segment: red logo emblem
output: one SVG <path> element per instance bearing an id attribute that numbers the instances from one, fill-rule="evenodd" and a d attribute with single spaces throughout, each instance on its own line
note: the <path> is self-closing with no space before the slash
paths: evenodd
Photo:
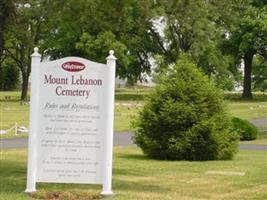
<path id="1" fill-rule="evenodd" d="M 79 62 L 73 61 L 69 61 L 71 62 L 67 62 L 63 63 L 61 67 L 66 71 L 73 72 L 77 72 L 81 71 L 85 69 L 85 65 Z"/>

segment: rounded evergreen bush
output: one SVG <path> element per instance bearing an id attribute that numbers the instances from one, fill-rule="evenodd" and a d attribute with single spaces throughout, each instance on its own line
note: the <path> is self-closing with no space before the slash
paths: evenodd
<path id="1" fill-rule="evenodd" d="M 234 130 L 239 134 L 240 138 L 240 140 L 244 141 L 249 140 L 255 140 L 257 137 L 258 131 L 255 125 L 246 120 L 241 119 L 236 117 L 233 117 L 231 123 L 232 121 L 232 125 L 233 129 Z"/>
<path id="2" fill-rule="evenodd" d="M 158 84 L 148 97 L 143 108 L 138 117 L 133 124 L 135 131 L 134 141 L 142 149 L 145 154 L 152 158 L 160 159 L 179 160 L 205 160 L 228 159 L 232 158 L 237 149 L 237 145 L 238 135 L 232 131 L 228 118 L 224 109 L 223 96 L 214 85 L 210 83 L 207 77 L 201 73 L 193 63 L 189 62 L 187 58 L 183 57 L 175 65 L 159 78 Z"/>

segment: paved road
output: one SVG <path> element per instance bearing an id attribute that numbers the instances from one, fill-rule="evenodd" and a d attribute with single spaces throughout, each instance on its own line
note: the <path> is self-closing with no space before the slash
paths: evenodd
<path id="1" fill-rule="evenodd" d="M 0 140 L 0 148 L 3 149 L 19 148 L 23 148 L 27 147 L 28 143 L 28 139 L 26 138 L 13 138 L 11 139 L 4 139 Z M 128 132 L 124 132 L 126 133 L 115 133 L 114 136 L 114 146 L 135 146 L 135 144 L 133 144 L 132 137 L 132 133 Z M 245 144 L 241 144 L 240 147 L 241 150 L 254 150 L 267 151 L 267 145 L 263 145 Z"/>
<path id="2" fill-rule="evenodd" d="M 259 127 L 262 126 L 267 126 L 267 118 L 264 118 L 260 119 L 254 119 L 249 121 L 254 124 L 254 125 Z"/>
<path id="3" fill-rule="evenodd" d="M 28 143 L 28 138 L 11 138 L 9 139 L 0 139 L 0 148 L 3 149 L 19 148 L 23 148 L 27 147 Z M 114 136 L 114 146 L 135 146 L 135 143 L 134 145 L 132 139 L 132 134 L 128 132 L 124 132 L 126 133 L 115 133 Z"/>
<path id="4" fill-rule="evenodd" d="M 248 144 L 240 144 L 240 150 L 254 150 L 263 151 L 267 151 L 267 145 L 262 145 Z"/>

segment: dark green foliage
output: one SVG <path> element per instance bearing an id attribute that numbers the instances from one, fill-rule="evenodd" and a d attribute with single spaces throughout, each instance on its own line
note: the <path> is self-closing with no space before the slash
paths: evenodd
<path id="1" fill-rule="evenodd" d="M 253 76 L 253 86 L 254 90 L 267 91 L 267 59 L 266 59 L 263 57 L 258 55 L 256 56 L 255 57 L 253 63 L 253 68 L 252 72 Z"/>
<path id="2" fill-rule="evenodd" d="M 144 107 L 134 124 L 135 130 L 135 143 L 142 148 L 143 152 L 152 158 L 160 159 L 181 160 L 204 160 L 231 159 L 236 151 L 238 137 L 236 133 L 230 131 L 230 123 L 225 113 L 223 99 L 222 95 L 197 68 L 194 64 L 190 63 L 186 58 L 181 58 L 172 69 L 167 71 L 160 79 L 158 84 L 155 89 L 148 97 Z"/>
<path id="3" fill-rule="evenodd" d="M 266 47 L 267 43 L 267 8 L 266 4 L 262 0 L 258 0 L 252 1 L 244 0 L 246 1 L 236 1 L 236 3 L 232 4 L 232 10 L 228 13 L 231 19 L 228 24 L 229 28 L 227 32 L 229 37 L 225 37 L 225 40 L 222 48 L 224 52 L 230 54 L 235 57 L 236 61 L 244 60 L 244 67 L 243 92 L 242 97 L 245 99 L 252 99 L 252 77 L 252 73 L 254 66 L 252 65 L 254 58 L 258 55 L 262 56 L 266 61 L 267 51 Z"/>
<path id="4" fill-rule="evenodd" d="M 106 58 L 110 49 L 113 49 L 117 58 L 117 75 L 135 83 L 137 80 L 142 79 L 141 73 L 145 72 L 150 73 L 150 62 L 147 60 L 151 57 L 151 53 L 158 49 L 157 43 L 153 42 L 151 34 L 149 31 L 152 27 L 150 1 L 128 0 L 121 1 L 115 0 L 108 1 L 104 0 L 85 1 L 83 0 L 57 0 L 48 3 L 49 7 L 45 12 L 49 12 L 48 19 L 50 26 L 50 30 L 43 33 L 47 35 L 43 44 L 42 48 L 46 49 L 45 54 L 54 59 L 70 55 L 84 57 L 97 62 L 106 62 Z"/>
<path id="5" fill-rule="evenodd" d="M 240 136 L 240 140 L 244 141 L 249 140 L 255 140 L 257 138 L 257 134 L 258 132 L 256 126 L 255 126 L 251 123 L 249 121 L 245 120 L 235 117 L 232 120 L 233 131 L 234 129 Z"/>
<path id="6" fill-rule="evenodd" d="M 237 71 L 232 69 L 234 59 L 230 56 L 223 55 L 223 53 L 220 48 L 221 44 L 222 36 L 227 29 L 222 28 L 222 19 L 229 19 L 225 16 L 225 12 L 228 13 L 228 8 L 231 1 L 223 2 L 225 1 L 218 1 L 210 0 L 212 1 L 198 0 L 191 1 L 179 0 L 157 0 L 157 5 L 161 7 L 163 14 L 159 14 L 164 17 L 164 22 L 166 26 L 164 28 L 164 35 L 161 35 L 161 40 L 155 40 L 155 42 L 162 42 L 159 49 L 163 52 L 159 53 L 162 57 L 155 57 L 161 60 L 157 71 L 161 71 L 164 67 L 169 66 L 165 63 L 173 64 L 180 55 L 187 52 L 190 57 L 203 71 L 210 78 L 215 81 L 216 85 L 222 89 L 229 90 L 233 89 Z M 165 45 L 166 42 L 169 45 Z"/>
<path id="7" fill-rule="evenodd" d="M 18 87 L 19 79 L 19 69 L 13 64 L 15 63 L 9 62 L 3 62 L 0 67 L 0 90 L 8 91 L 9 90 L 13 90 L 17 88 Z"/>
<path id="8" fill-rule="evenodd" d="M 0 59 L 2 56 L 5 45 L 4 34 L 8 24 L 11 22 L 11 18 L 14 16 L 15 10 L 15 2 L 12 0 L 1 0 L 0 3 Z"/>

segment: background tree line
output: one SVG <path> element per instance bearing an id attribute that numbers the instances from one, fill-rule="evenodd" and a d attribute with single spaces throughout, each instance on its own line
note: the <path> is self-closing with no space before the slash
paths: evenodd
<path id="1" fill-rule="evenodd" d="M 34 47 L 39 46 L 44 59 L 55 59 L 70 55 L 85 57 L 98 62 L 105 62 L 105 58 L 109 49 L 114 49 L 118 58 L 117 75 L 132 84 L 143 79 L 142 74 L 151 72 L 151 59 L 156 63 L 156 72 L 161 73 L 179 59 L 182 54 L 187 54 L 189 58 L 197 64 L 218 87 L 229 90 L 233 89 L 235 83 L 243 80 L 243 98 L 252 98 L 252 89 L 266 90 L 267 46 L 267 2 L 263 0 L 227 0 L 223 1 L 209 0 L 113 0 L 108 1 L 98 0 L 2 0 L 0 6 L 0 90 L 8 90 L 18 87 L 19 73 L 21 77 L 21 100 L 25 100 L 27 96 L 27 91 L 30 73 L 30 56 Z M 244 61 L 244 78 L 242 79 L 239 67 L 242 60 Z"/>

